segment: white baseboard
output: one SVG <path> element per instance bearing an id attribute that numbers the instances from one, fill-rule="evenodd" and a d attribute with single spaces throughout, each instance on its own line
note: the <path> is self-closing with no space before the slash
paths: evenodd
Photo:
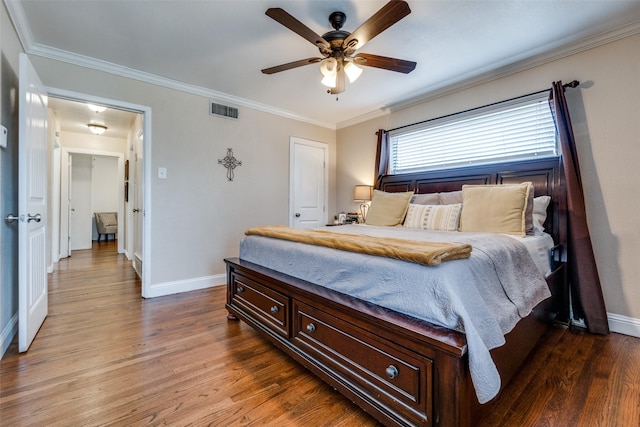
<path id="1" fill-rule="evenodd" d="M 226 274 L 221 274 L 215 275 L 191 279 L 169 282 L 154 284 L 150 285 L 148 294 L 144 297 L 150 298 L 196 290 L 203 289 L 215 286 L 226 284 Z"/>
<path id="2" fill-rule="evenodd" d="M 15 313 L 10 320 L 3 330 L 0 336 L 0 359 L 2 358 L 11 343 L 13 339 L 17 333 L 18 313 Z"/>
<path id="3" fill-rule="evenodd" d="M 640 338 L 640 319 L 633 318 L 621 315 L 611 313 L 607 313 L 608 321 L 611 332 L 615 332 Z"/>

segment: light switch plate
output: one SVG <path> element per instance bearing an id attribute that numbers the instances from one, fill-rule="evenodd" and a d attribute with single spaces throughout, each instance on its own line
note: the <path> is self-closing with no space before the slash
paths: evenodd
<path id="1" fill-rule="evenodd" d="M 6 148 L 7 146 L 7 130 L 5 126 L 0 125 L 0 147 L 2 148 Z"/>
<path id="2" fill-rule="evenodd" d="M 167 177 L 167 168 L 163 167 L 159 167 L 158 170 L 158 178 L 161 179 L 166 179 Z"/>

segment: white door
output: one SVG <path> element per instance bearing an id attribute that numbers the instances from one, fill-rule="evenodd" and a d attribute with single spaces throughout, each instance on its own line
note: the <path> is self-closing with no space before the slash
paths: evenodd
<path id="1" fill-rule="evenodd" d="M 292 137 L 290 141 L 290 214 L 289 223 L 291 227 L 307 229 L 320 227 L 327 223 L 327 214 L 326 210 L 327 200 L 328 175 L 326 166 L 328 157 L 328 145 L 323 143 Z"/>
<path id="2" fill-rule="evenodd" d="M 48 297 L 46 265 L 47 183 L 47 93 L 26 54 L 20 54 L 19 65 L 19 183 L 18 187 L 19 221 L 18 231 L 19 241 L 18 257 L 19 269 L 18 346 L 20 352 L 26 352 L 48 313 Z"/>
<path id="3" fill-rule="evenodd" d="M 92 156 L 87 154 L 69 154 L 72 159 L 72 169 L 70 184 L 70 194 L 69 237 L 70 251 L 77 250 L 90 249 L 92 244 L 92 208 Z"/>
<path id="4" fill-rule="evenodd" d="M 144 186 L 143 179 L 143 145 L 144 135 L 141 129 L 138 133 L 135 141 L 133 165 L 133 188 L 129 190 L 133 192 L 133 207 L 132 209 L 134 226 L 133 247 L 133 268 L 142 280 L 143 225 L 144 208 L 143 191 Z"/>

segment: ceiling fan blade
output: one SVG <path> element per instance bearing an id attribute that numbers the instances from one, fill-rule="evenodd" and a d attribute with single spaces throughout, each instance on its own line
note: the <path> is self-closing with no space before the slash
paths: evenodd
<path id="1" fill-rule="evenodd" d="M 400 1 L 392 0 L 384 6 L 346 38 L 343 43 L 343 48 L 352 51 L 360 48 L 369 41 L 388 28 L 406 16 L 411 13 L 408 3 L 405 1 Z"/>
<path id="2" fill-rule="evenodd" d="M 360 65 L 374 67 L 388 70 L 407 74 L 414 70 L 417 64 L 416 62 L 409 61 L 393 58 L 364 53 L 360 53 L 353 58 L 356 65 Z"/>
<path id="3" fill-rule="evenodd" d="M 323 38 L 287 12 L 281 8 L 268 8 L 265 14 L 289 29 L 307 40 L 322 50 L 322 48 L 326 49 L 330 49 L 330 44 Z"/>
<path id="4" fill-rule="evenodd" d="M 264 74 L 272 74 L 277 73 L 295 68 L 301 67 L 305 65 L 314 64 L 318 62 L 322 61 L 322 58 L 308 58 L 306 59 L 301 59 L 297 61 L 289 62 L 285 64 L 277 65 L 274 67 L 266 68 L 261 72 Z"/>
<path id="5" fill-rule="evenodd" d="M 283 71 L 303 66 L 311 64 L 320 62 L 323 58 L 308 58 L 306 59 L 300 60 L 268 68 L 261 70 L 263 74 L 272 74 Z"/>

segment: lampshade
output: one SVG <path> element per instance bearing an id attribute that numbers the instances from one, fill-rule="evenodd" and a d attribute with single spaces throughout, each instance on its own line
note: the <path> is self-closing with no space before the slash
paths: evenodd
<path id="1" fill-rule="evenodd" d="M 108 128 L 106 126 L 99 124 L 91 123 L 87 125 L 91 131 L 93 133 L 96 135 L 100 135 L 104 133 Z"/>
<path id="2" fill-rule="evenodd" d="M 337 72 L 338 68 L 337 59 L 330 57 L 332 58 L 326 58 L 320 62 L 320 70 L 324 77 L 321 81 L 322 84 L 328 87 L 332 88 L 336 88 Z"/>
<path id="3" fill-rule="evenodd" d="M 348 78 L 350 83 L 354 83 L 357 79 L 361 74 L 363 70 L 352 62 L 346 62 L 345 67 L 344 65 L 344 70 Z"/>
<path id="4" fill-rule="evenodd" d="M 354 200 L 357 201 L 370 201 L 372 197 L 372 191 L 373 187 L 368 185 L 356 185 L 354 189 Z"/>
<path id="5" fill-rule="evenodd" d="M 332 74 L 334 75 L 328 75 L 323 77 L 321 81 L 322 84 L 330 88 L 335 88 L 337 83 L 337 74 Z"/>

